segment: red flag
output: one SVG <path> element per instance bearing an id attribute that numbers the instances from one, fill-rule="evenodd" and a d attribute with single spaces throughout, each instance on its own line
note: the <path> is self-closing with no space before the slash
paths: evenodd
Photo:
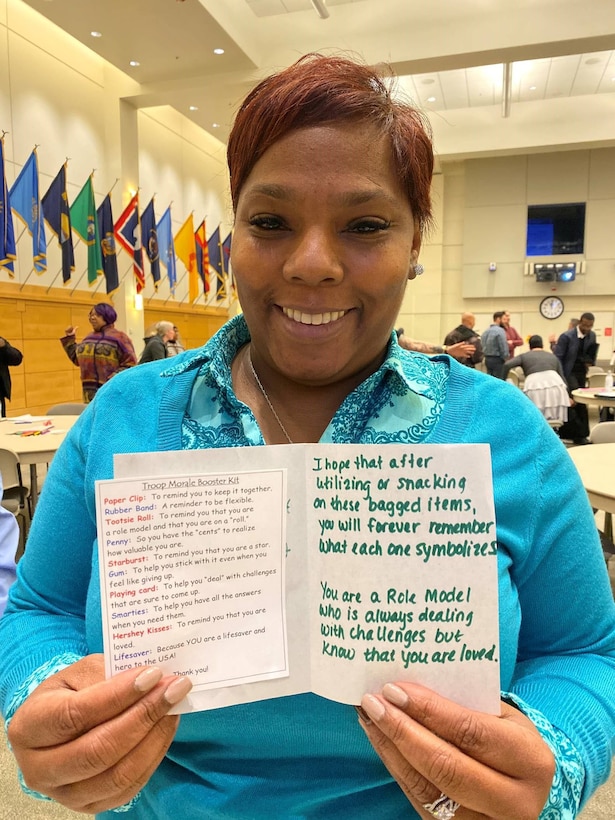
<path id="1" fill-rule="evenodd" d="M 115 224 L 114 229 L 116 239 L 125 251 L 132 256 L 134 273 L 137 293 L 142 291 L 145 285 L 141 239 L 141 229 L 138 210 L 138 192 L 132 198 Z"/>

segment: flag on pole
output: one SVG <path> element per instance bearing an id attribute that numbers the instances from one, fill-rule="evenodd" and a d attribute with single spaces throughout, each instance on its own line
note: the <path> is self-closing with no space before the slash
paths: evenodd
<path id="1" fill-rule="evenodd" d="M 209 263 L 215 272 L 216 294 L 216 301 L 221 301 L 226 298 L 226 287 L 222 257 L 222 252 L 220 240 L 220 228 L 218 226 L 209 238 L 208 243 Z"/>
<path id="2" fill-rule="evenodd" d="M 93 284 L 99 276 L 104 274 L 96 208 L 91 174 L 70 207 L 70 215 L 72 228 L 86 245 L 88 250 L 88 283 Z"/>
<path id="3" fill-rule="evenodd" d="M 38 163 L 37 155 L 35 148 L 23 167 L 10 191 L 10 201 L 12 210 L 24 223 L 33 240 L 33 266 L 37 273 L 43 272 L 47 269 L 46 250 L 46 240 L 44 226 L 42 205 L 40 201 Z"/>
<path id="4" fill-rule="evenodd" d="M 138 208 L 138 193 L 135 193 L 114 226 L 115 237 L 122 247 L 133 259 L 133 268 L 136 285 L 136 292 L 140 293 L 145 285 L 142 250 Z"/>
<path id="5" fill-rule="evenodd" d="M 195 231 L 197 270 L 203 285 L 203 289 L 204 295 L 208 293 L 210 288 L 209 283 L 209 257 L 207 245 L 205 219 Z"/>
<path id="6" fill-rule="evenodd" d="M 97 212 L 99 235 L 103 270 L 106 282 L 106 292 L 109 294 L 116 290 L 119 286 L 115 237 L 110 194 L 107 195 L 99 207 Z"/>
<path id="7" fill-rule="evenodd" d="M 14 261 L 16 258 L 16 249 L 13 222 L 8 189 L 6 181 L 4 163 L 4 136 L 0 137 L 0 172 L 2 192 L 0 199 L 0 269 L 6 270 L 10 278 L 14 278 Z"/>
<path id="8" fill-rule="evenodd" d="M 58 240 L 62 253 L 62 270 L 63 282 L 70 281 L 71 274 L 75 267 L 71 228 L 70 212 L 66 187 L 66 163 L 61 168 L 42 199 L 43 213 L 45 220 Z"/>
<path id="9" fill-rule="evenodd" d="M 176 254 L 186 267 L 188 274 L 188 285 L 189 301 L 194 302 L 199 296 L 197 263 L 196 262 L 196 244 L 193 223 L 193 216 L 191 213 L 176 235 L 174 239 Z"/>
<path id="10" fill-rule="evenodd" d="M 230 291 L 235 295 L 235 288 L 231 268 L 231 250 L 232 232 L 231 230 L 222 243 L 222 262 L 227 284 L 230 288 Z"/>
<path id="11" fill-rule="evenodd" d="M 172 229 L 171 211 L 169 206 L 161 218 L 157 225 L 157 232 L 161 263 L 167 268 L 170 292 L 174 294 L 177 280 L 176 271 L 176 264 L 174 243 Z"/>
<path id="12" fill-rule="evenodd" d="M 160 265 L 159 248 L 154 208 L 154 201 L 153 197 L 141 215 L 141 227 L 142 245 L 145 250 L 146 255 L 150 263 L 150 268 L 156 292 L 160 281 Z"/>

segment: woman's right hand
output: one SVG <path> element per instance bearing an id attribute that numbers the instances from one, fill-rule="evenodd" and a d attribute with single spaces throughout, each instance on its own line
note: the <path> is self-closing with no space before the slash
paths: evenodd
<path id="1" fill-rule="evenodd" d="M 75 326 L 71 326 L 65 329 L 65 336 L 74 336 L 76 335 L 77 327 Z"/>
<path id="2" fill-rule="evenodd" d="M 158 766 L 174 737 L 180 717 L 168 715 L 169 710 L 187 694 L 192 685 L 188 678 L 164 676 L 158 667 L 142 667 L 123 672 L 105 681 L 103 655 L 90 655 L 52 676 L 39 685 L 15 713 L 8 728 L 8 737 L 27 786 L 52 798 L 72 810 L 95 814 L 123 805 L 138 793 Z"/>

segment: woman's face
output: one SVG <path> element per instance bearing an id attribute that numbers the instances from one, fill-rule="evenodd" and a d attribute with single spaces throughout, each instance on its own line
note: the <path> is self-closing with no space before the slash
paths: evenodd
<path id="1" fill-rule="evenodd" d="M 98 314 L 93 310 L 89 313 L 89 320 L 92 327 L 94 331 L 100 331 L 106 324 L 105 320 Z"/>
<path id="2" fill-rule="evenodd" d="M 373 130 L 360 125 L 331 125 L 304 129 L 291 133 L 270 147 L 255 165 L 243 187 L 238 200 L 232 250 L 233 271 L 241 303 L 260 362 L 303 384 L 326 385 L 359 375 L 362 379 L 379 367 L 401 304 L 408 278 L 413 278 L 421 240 L 407 199 L 399 183 L 388 141 Z"/>

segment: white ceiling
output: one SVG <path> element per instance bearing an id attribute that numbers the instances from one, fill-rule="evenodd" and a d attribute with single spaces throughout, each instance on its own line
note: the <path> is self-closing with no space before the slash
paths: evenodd
<path id="1" fill-rule="evenodd" d="M 328 0 L 329 19 L 320 19 L 310 0 L 57 0 L 23 1 L 140 83 L 140 93 L 130 99 L 138 107 L 171 105 L 224 142 L 237 105 L 256 80 L 286 65 L 307 51 L 347 52 L 373 63 L 388 63 L 399 77 L 401 89 L 429 114 L 440 158 L 592 146 L 615 145 L 615 0 Z M 510 107 L 503 117 L 504 64 L 511 64 Z M 214 48 L 224 48 L 223 55 L 214 55 Z M 102 38 L 91 37 L 91 31 L 101 32 Z"/>

